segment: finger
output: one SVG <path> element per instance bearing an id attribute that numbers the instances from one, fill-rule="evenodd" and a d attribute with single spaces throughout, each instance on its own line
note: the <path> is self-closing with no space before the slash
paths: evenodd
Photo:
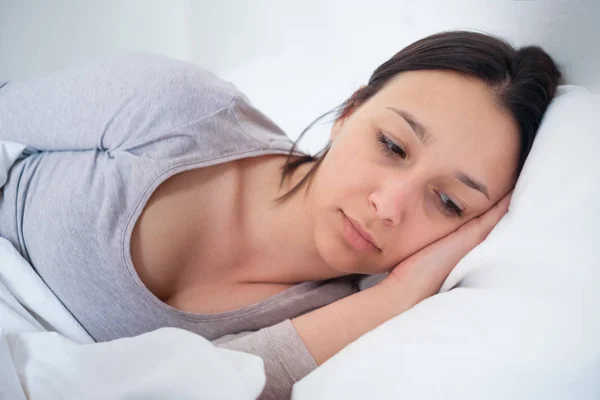
<path id="1" fill-rule="evenodd" d="M 513 192 L 512 190 L 504 196 L 497 204 L 498 207 L 504 208 L 507 210 L 508 210 L 512 197 Z"/>
<path id="2" fill-rule="evenodd" d="M 471 221 L 464 226 L 465 230 L 469 231 L 475 237 L 477 242 L 483 241 L 508 211 L 509 206 L 512 194 L 512 192 L 510 192 L 505 196 L 489 210 L 477 218 Z"/>
<path id="3" fill-rule="evenodd" d="M 500 200 L 497 204 L 485 213 L 479 218 L 481 218 L 486 221 L 487 224 L 496 224 L 508 211 L 508 207 L 510 202 L 510 198 L 506 197 Z"/>
<path id="4" fill-rule="evenodd" d="M 495 224 L 508 212 L 509 206 L 511 199 L 512 195 L 512 191 L 506 195 L 499 201 L 489 210 L 487 212 L 480 216 L 481 219 L 485 219 Z"/>

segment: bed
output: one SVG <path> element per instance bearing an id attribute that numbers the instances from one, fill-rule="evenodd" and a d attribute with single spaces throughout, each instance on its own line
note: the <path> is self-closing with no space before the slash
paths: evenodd
<path id="1" fill-rule="evenodd" d="M 563 66 L 567 80 L 550 107 L 514 193 L 510 210 L 486 241 L 469 253 L 449 276 L 438 294 L 360 338 L 295 385 L 293 400 L 344 399 L 600 399 L 600 207 L 600 129 L 597 122 L 600 109 L 600 51 L 590 38 L 597 37 L 600 3 L 591 1 L 565 2 L 560 0 L 477 2 L 470 1 L 417 3 L 373 1 L 368 6 L 334 0 L 292 6 L 263 0 L 251 5 L 230 0 L 214 5 L 209 14 L 200 2 L 149 3 L 147 15 L 163 17 L 139 21 L 136 35 L 121 28 L 97 42 L 101 29 L 93 23 L 101 11 L 107 26 L 122 21 L 105 10 L 119 10 L 128 23 L 138 18 L 136 6 L 109 2 L 103 11 L 73 4 L 39 9 L 38 31 L 19 36 L 13 24 L 30 11 L 14 2 L 0 18 L 0 45 L 18 51 L 19 58 L 0 55 L 0 78 L 18 78 L 21 73 L 33 74 L 125 50 L 150 51 L 198 62 L 234 83 L 294 138 L 315 117 L 329 110 L 365 81 L 373 68 L 399 48 L 420 37 L 443 29 L 473 28 L 505 36 L 518 45 L 534 42 L 544 44 Z M 0 237 L 0 399 L 84 398 L 89 399 L 256 399 L 265 382 L 262 361 L 255 356 L 216 348 L 201 337 L 175 329 L 163 329 L 133 338 L 96 345 L 7 241 Z M 89 33 L 67 51 L 63 45 L 67 30 L 46 30 L 44 23 L 54 23 L 61 12 L 90 25 Z M 28 150 L 18 143 L 0 143 L 0 187 L 12 162 Z M 301 148 L 315 152 L 325 143 L 327 124 L 312 131 Z M 34 48 L 41 34 L 48 38 L 46 47 L 34 55 L 23 50 Z M 14 42 L 5 41 L 12 25 Z M 234 6 L 244 18 L 230 14 Z"/>

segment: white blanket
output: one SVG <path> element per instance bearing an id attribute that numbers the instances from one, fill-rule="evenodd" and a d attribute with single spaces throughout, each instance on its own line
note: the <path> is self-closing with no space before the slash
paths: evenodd
<path id="1" fill-rule="evenodd" d="M 7 240 L 0 238 L 0 399 L 20 400 L 33 399 L 256 399 L 264 387 L 265 379 L 262 359 L 252 355 L 218 348 L 200 336 L 180 329 L 166 328 L 139 336 L 105 343 L 95 343 L 27 263 Z M 24 146 L 0 141 L 0 188 L 5 184 L 8 169 L 24 150 Z"/>

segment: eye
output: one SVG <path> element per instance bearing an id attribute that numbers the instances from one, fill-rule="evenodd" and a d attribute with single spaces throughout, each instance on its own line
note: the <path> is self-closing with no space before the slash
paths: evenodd
<path id="1" fill-rule="evenodd" d="M 439 200 L 440 205 L 442 208 L 443 212 L 451 216 L 455 216 L 462 217 L 463 211 L 450 197 L 443 193 L 435 192 Z"/>
<path id="2" fill-rule="evenodd" d="M 380 131 L 377 134 L 377 140 L 380 144 L 383 152 L 388 156 L 399 157 L 406 160 L 407 155 L 405 150 L 401 147 L 388 138 Z"/>

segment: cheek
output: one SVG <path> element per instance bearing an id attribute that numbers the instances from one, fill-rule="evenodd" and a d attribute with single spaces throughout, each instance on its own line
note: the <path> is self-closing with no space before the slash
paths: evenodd
<path id="1" fill-rule="evenodd" d="M 373 187 L 376 180 L 376 167 L 369 160 L 368 155 L 353 148 L 345 147 L 341 147 L 336 148 L 332 148 L 319 168 L 316 179 L 321 192 L 329 197 L 348 199 L 350 195 L 355 196 L 368 196 L 368 191 Z"/>

